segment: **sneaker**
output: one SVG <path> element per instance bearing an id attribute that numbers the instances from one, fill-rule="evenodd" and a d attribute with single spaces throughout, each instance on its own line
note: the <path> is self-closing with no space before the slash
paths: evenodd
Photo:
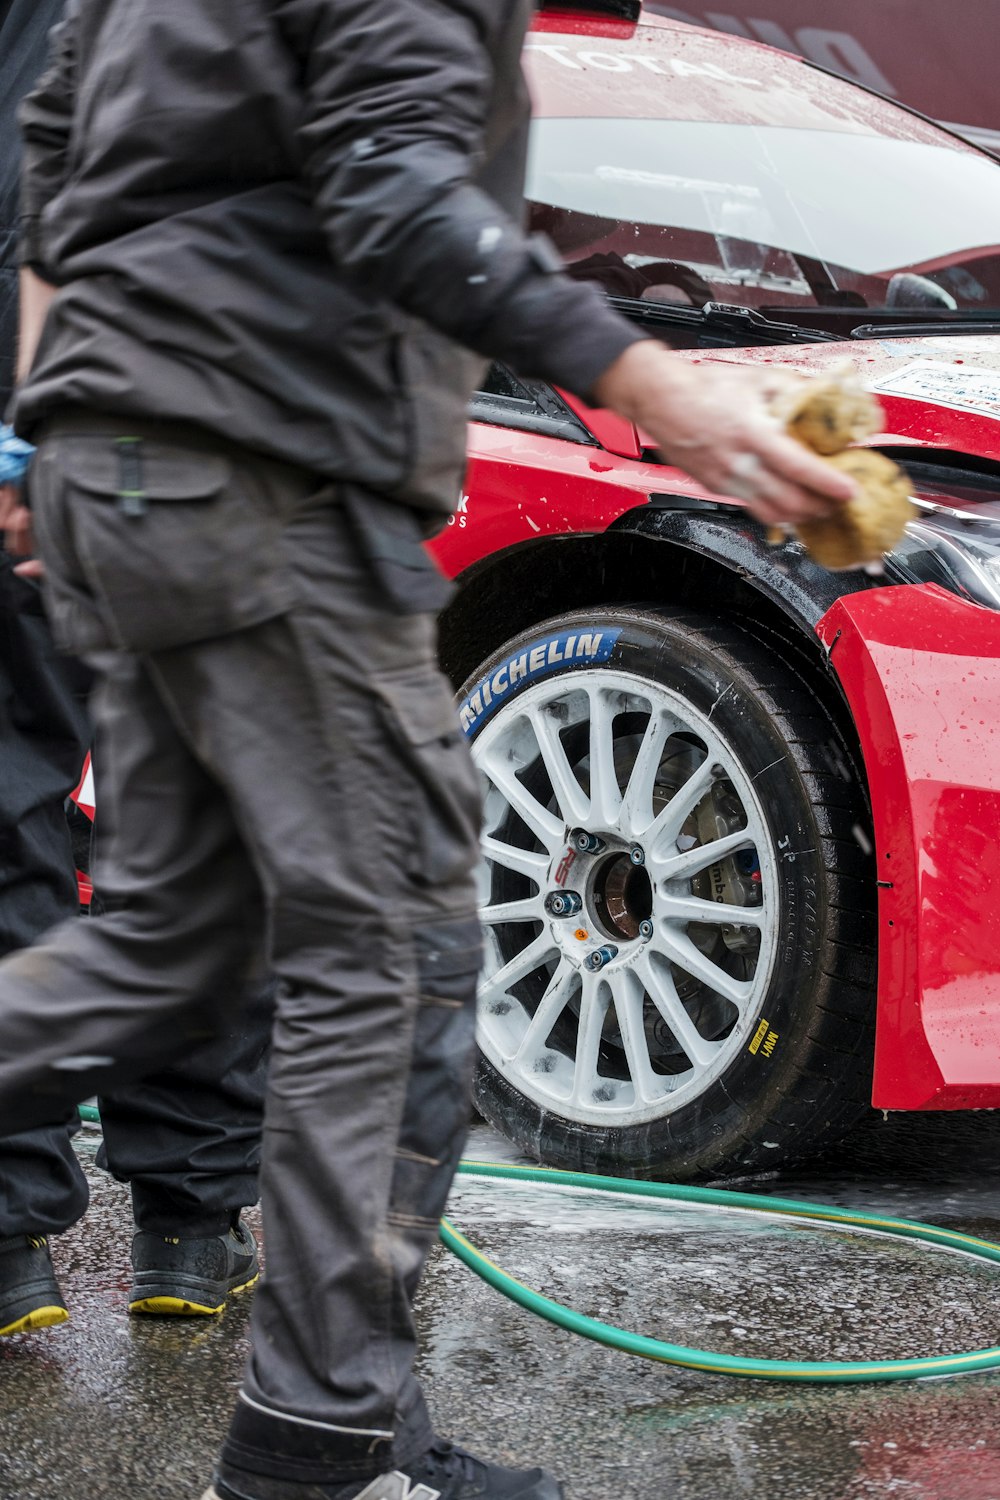
<path id="1" fill-rule="evenodd" d="M 215 1236 L 199 1238 L 168 1237 L 141 1231 L 135 1235 L 131 1251 L 134 1278 L 129 1297 L 129 1313 L 177 1316 L 212 1316 L 223 1312 L 228 1297 L 252 1287 L 260 1277 L 256 1242 L 250 1229 L 238 1219 L 227 1232 Z"/>
<path id="2" fill-rule="evenodd" d="M 20 1235 L 0 1240 L 0 1337 L 55 1326 L 66 1322 L 69 1317 L 52 1265 L 47 1238 L 40 1236 Z"/>
<path id="3" fill-rule="evenodd" d="M 225 1478 L 218 1477 L 202 1500 L 564 1500 L 564 1488 L 543 1469 L 518 1470 L 488 1463 L 449 1443 L 437 1440 L 425 1454 L 408 1464 L 405 1471 L 389 1472 L 367 1482 L 352 1481 L 333 1485 L 297 1484 L 254 1476 L 239 1480 L 227 1464 Z"/>

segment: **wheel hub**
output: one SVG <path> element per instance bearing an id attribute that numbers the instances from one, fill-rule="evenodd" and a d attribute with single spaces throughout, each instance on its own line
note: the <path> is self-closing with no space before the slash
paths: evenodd
<path id="1" fill-rule="evenodd" d="M 590 903 L 595 923 L 606 936 L 635 941 L 640 935 L 640 925 L 651 918 L 653 907 L 652 883 L 645 867 L 636 864 L 627 850 L 609 854 L 598 861 L 592 878 Z"/>

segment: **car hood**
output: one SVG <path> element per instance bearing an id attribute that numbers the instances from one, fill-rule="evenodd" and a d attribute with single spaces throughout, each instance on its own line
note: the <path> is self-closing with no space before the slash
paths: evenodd
<path id="1" fill-rule="evenodd" d="M 1000 463 L 1000 336 L 893 338 L 790 346 L 686 352 L 677 355 L 690 360 L 782 367 L 818 375 L 850 364 L 867 387 L 879 396 L 886 414 L 885 430 L 871 440 L 873 446 L 901 446 L 956 451 Z"/>

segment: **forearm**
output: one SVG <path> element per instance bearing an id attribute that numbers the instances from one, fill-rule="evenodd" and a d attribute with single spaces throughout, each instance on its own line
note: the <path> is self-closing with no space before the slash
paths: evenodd
<path id="1" fill-rule="evenodd" d="M 47 315 L 57 289 L 28 267 L 21 266 L 19 282 L 19 324 L 16 378 L 18 384 L 25 379 L 32 365 Z"/>

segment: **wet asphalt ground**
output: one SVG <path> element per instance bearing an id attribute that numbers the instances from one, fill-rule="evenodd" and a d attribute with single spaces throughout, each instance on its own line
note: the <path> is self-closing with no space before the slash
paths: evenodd
<path id="1" fill-rule="evenodd" d="M 432 1260 L 419 1310 L 422 1376 L 441 1432 L 501 1461 L 543 1463 L 565 1479 L 571 1500 L 778 1500 L 868 1500 L 1000 1500 L 1000 1374 L 879 1386 L 805 1388 L 723 1378 L 629 1358 L 553 1328 L 510 1304 L 440 1249 Z M 677 1342 L 734 1353 L 808 1359 L 916 1356 L 1000 1345 L 1000 1269 L 916 1246 L 699 1209 L 659 1207 L 465 1178 L 457 1181 L 450 1216 L 480 1247 L 532 1285 L 597 1317 Z M 211 1323 L 127 1318 L 129 1219 L 126 1192 L 91 1166 L 97 1135 L 89 1130 L 78 1141 L 94 1191 L 88 1219 L 56 1243 L 55 1258 L 73 1316 L 65 1327 L 0 1341 L 0 1500 L 199 1500 L 235 1394 L 247 1348 L 247 1300 Z M 1000 1117 L 895 1117 L 859 1132 L 828 1162 L 741 1184 L 746 1189 L 928 1220 L 1000 1241 Z M 518 1160 L 484 1125 L 474 1129 L 469 1156 Z"/>

